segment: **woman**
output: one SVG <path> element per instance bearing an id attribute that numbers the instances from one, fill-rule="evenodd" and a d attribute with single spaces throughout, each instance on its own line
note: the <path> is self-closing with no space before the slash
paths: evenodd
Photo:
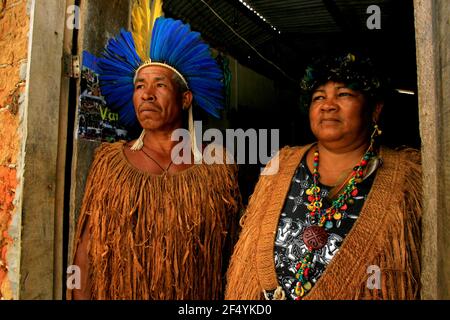
<path id="1" fill-rule="evenodd" d="M 243 228 L 228 271 L 226 299 L 388 299 L 415 299 L 419 297 L 420 255 L 421 173 L 419 152 L 414 150 L 395 151 L 384 147 L 377 147 L 374 138 L 381 133 L 376 123 L 382 109 L 385 86 L 368 59 L 348 55 L 320 62 L 308 68 L 301 85 L 310 98 L 309 116 L 311 129 L 318 142 L 302 147 L 284 147 L 266 168 L 268 173 L 272 163 L 277 162 L 280 168 L 276 174 L 261 176 L 241 223 Z"/>

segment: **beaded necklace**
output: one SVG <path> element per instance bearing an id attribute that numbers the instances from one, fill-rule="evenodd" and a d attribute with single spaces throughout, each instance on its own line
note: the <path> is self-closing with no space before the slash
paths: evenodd
<path id="1" fill-rule="evenodd" d="M 319 163 L 319 154 L 316 150 L 314 154 L 313 171 L 313 185 L 306 192 L 309 203 L 307 207 L 309 216 L 312 224 L 303 231 L 303 241 L 307 247 L 308 251 L 304 257 L 296 266 L 296 276 L 297 281 L 295 288 L 296 300 L 301 300 L 305 295 L 313 287 L 309 279 L 309 274 L 313 260 L 313 255 L 314 251 L 319 250 L 325 246 L 328 240 L 328 230 L 332 228 L 335 222 L 343 219 L 343 214 L 348 208 L 348 206 L 354 204 L 354 198 L 358 193 L 358 189 L 357 185 L 363 180 L 363 173 L 369 161 L 374 155 L 372 142 L 361 160 L 353 169 L 349 179 L 342 193 L 334 200 L 329 208 L 325 209 L 322 208 L 322 198 L 320 194 L 321 189 L 318 185 L 320 176 L 318 171 Z"/>

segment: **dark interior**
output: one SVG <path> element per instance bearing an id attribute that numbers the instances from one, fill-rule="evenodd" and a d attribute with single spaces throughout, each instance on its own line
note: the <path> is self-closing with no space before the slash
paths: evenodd
<path id="1" fill-rule="evenodd" d="M 260 109 L 256 106 L 239 105 L 237 109 L 226 111 L 227 126 L 233 128 L 278 128 L 280 132 L 280 147 L 287 145 L 300 145 L 313 141 L 308 124 L 307 113 L 300 103 L 299 83 L 305 68 L 312 58 L 325 54 L 332 54 L 336 52 L 357 52 L 371 57 L 377 66 L 390 78 L 392 85 L 392 93 L 386 101 L 380 125 L 384 131 L 380 142 L 391 147 L 408 146 L 420 148 L 417 89 L 413 0 L 219 0 L 164 0 L 164 11 L 167 16 L 181 19 L 191 24 L 192 29 L 201 32 L 203 37 L 216 49 L 235 58 L 242 64 L 274 81 L 277 95 L 271 108 Z M 244 199 L 249 195 L 259 174 L 259 166 L 245 165 L 240 167 Z M 381 28 L 369 30 L 365 22 L 372 15 L 366 11 L 370 5 L 376 5 L 380 8 Z M 415 94 L 400 93 L 394 89 L 407 89 Z M 205 116 L 199 111 L 196 116 L 207 121 Z"/>

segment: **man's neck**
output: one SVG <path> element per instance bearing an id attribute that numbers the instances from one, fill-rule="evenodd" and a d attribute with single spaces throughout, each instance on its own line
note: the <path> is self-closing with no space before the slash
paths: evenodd
<path id="1" fill-rule="evenodd" d="M 172 141 L 171 138 L 173 130 L 164 131 L 152 130 L 147 130 L 144 139 L 144 146 L 149 149 L 162 154 L 170 155 L 172 150 L 175 145 L 179 143 L 178 141 Z"/>

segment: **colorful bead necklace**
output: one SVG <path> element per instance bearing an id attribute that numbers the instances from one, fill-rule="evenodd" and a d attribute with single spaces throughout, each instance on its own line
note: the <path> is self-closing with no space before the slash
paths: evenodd
<path id="1" fill-rule="evenodd" d="M 324 247 L 328 240 L 328 230 L 332 228 L 336 222 L 343 219 L 343 214 L 348 208 L 348 206 L 354 204 L 354 198 L 358 193 L 357 185 L 363 180 L 363 173 L 369 161 L 374 155 L 371 144 L 359 163 L 353 169 L 349 179 L 343 191 L 332 203 L 330 207 L 326 209 L 322 209 L 322 198 L 320 194 L 321 189 L 318 185 L 320 176 L 318 171 L 319 163 L 319 154 L 317 150 L 314 154 L 313 171 L 313 185 L 306 192 L 309 203 L 307 207 L 312 224 L 318 223 L 316 225 L 312 225 L 306 228 L 303 233 L 303 241 L 307 247 L 308 251 L 302 260 L 296 266 L 296 276 L 297 282 L 295 288 L 296 300 L 301 300 L 308 291 L 313 287 L 309 279 L 309 275 L 313 259 L 313 252 Z"/>

